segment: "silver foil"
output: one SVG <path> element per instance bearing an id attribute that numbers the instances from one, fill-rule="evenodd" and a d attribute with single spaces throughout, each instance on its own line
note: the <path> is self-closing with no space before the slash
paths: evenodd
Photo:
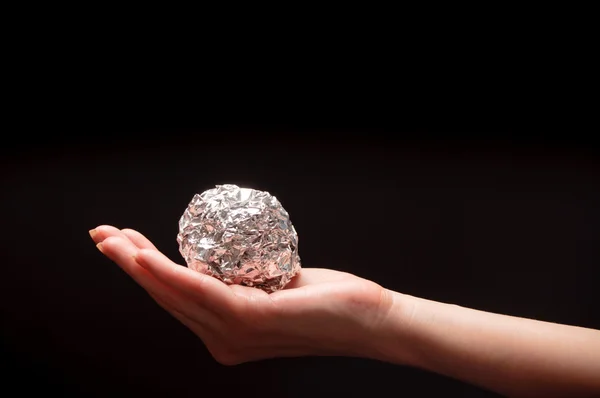
<path id="1" fill-rule="evenodd" d="M 287 212 L 276 197 L 267 192 L 225 184 L 195 195 L 180 219 L 177 239 L 179 249 L 189 268 L 215 277 L 228 284 L 237 284 L 259 288 L 268 292 L 272 292 L 282 289 L 301 268 L 298 252 L 298 237 Z"/>

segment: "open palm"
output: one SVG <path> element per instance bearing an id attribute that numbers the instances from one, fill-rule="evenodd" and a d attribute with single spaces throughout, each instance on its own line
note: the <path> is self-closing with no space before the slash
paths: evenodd
<path id="1" fill-rule="evenodd" d="M 228 285 L 216 279 L 172 262 L 139 232 L 129 229 L 120 230 L 114 227 L 103 225 L 89 232 L 100 251 L 116 263 L 151 295 L 157 303 L 194 332 L 204 343 L 215 359 L 222 364 L 229 365 L 272 357 L 314 355 L 365 355 L 365 337 L 372 333 L 385 318 L 391 306 L 391 296 L 379 285 L 351 274 L 325 269 L 303 268 L 285 289 L 269 294 L 259 289 L 237 285 Z"/>

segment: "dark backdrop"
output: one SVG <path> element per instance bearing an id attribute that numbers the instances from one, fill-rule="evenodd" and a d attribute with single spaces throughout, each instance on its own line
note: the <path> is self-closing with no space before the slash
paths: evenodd
<path id="1" fill-rule="evenodd" d="M 145 292 L 95 249 L 87 231 L 101 223 L 141 230 L 172 259 L 182 262 L 175 239 L 178 219 L 193 195 L 216 184 L 233 183 L 269 191 L 278 197 L 289 212 L 300 237 L 299 250 L 304 265 L 346 270 L 400 292 L 484 310 L 600 329 L 598 270 L 600 255 L 600 171 L 596 148 L 565 133 L 560 139 L 508 134 L 449 135 L 376 130 L 296 130 L 282 126 L 269 128 L 207 129 L 78 129 L 80 134 L 71 138 L 57 134 L 40 140 L 23 133 L 18 144 L 4 146 L 2 154 L 2 213 L 0 299 L 2 326 L 2 378 L 5 386 L 22 392 L 45 391 L 67 396 L 216 396 L 215 388 L 224 396 L 252 395 L 305 397 L 314 394 L 357 396 L 397 394 L 495 396 L 466 384 L 419 370 L 362 359 L 338 358 L 278 359 L 229 367 L 221 366 L 212 359 L 198 338 L 157 306 Z"/>

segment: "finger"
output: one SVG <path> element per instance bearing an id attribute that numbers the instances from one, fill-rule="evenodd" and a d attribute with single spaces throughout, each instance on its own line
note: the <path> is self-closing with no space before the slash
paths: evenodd
<path id="1" fill-rule="evenodd" d="M 164 288 L 151 274 L 138 265 L 134 258 L 139 250 L 135 245 L 126 238 L 118 236 L 109 236 L 97 245 L 99 250 L 106 256 L 113 261 L 137 282 L 148 291 L 155 294 L 159 294 Z"/>
<path id="2" fill-rule="evenodd" d="M 162 301 L 166 302 L 172 308 L 184 313 L 200 322 L 204 323 L 217 322 L 216 317 L 212 314 L 194 304 L 189 298 L 159 281 L 149 272 L 143 268 L 135 261 L 134 257 L 139 250 L 134 244 L 127 239 L 116 236 L 112 236 L 107 238 L 98 245 L 100 251 L 117 264 L 141 286 L 152 295 L 159 297 Z"/>
<path id="3" fill-rule="evenodd" d="M 157 250 L 157 248 L 145 237 L 140 233 L 131 229 L 125 229 L 121 230 L 113 226 L 107 225 L 101 225 L 89 231 L 90 235 L 95 243 L 99 243 L 111 236 L 117 236 L 122 237 L 129 240 L 140 249 L 145 248 Z"/>
<path id="4" fill-rule="evenodd" d="M 143 249 L 149 249 L 158 250 L 153 243 L 142 234 L 138 231 L 131 229 L 127 228 L 120 231 L 131 240 L 138 248 Z"/>
<path id="5" fill-rule="evenodd" d="M 299 271 L 290 281 L 285 287 L 285 289 L 292 289 L 316 284 L 336 282 L 340 280 L 347 279 L 350 275 L 343 272 L 332 272 L 332 270 L 319 268 L 301 268 Z"/>
<path id="6" fill-rule="evenodd" d="M 113 226 L 107 225 L 101 225 L 89 231 L 89 233 L 95 243 L 98 244 L 106 239 L 111 236 L 117 236 L 126 237 L 119 229 Z"/>
<path id="7" fill-rule="evenodd" d="M 199 304 L 218 312 L 229 311 L 235 308 L 236 302 L 234 293 L 223 283 L 212 277 L 177 264 L 173 262 L 161 253 L 153 250 L 143 249 L 137 253 L 136 257 L 137 263 L 149 271 L 155 277 L 163 283 L 178 291 L 182 291 L 187 294 L 196 299 Z"/>

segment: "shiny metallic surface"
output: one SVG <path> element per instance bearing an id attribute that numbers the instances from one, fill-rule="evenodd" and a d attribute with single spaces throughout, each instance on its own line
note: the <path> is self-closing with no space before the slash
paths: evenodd
<path id="1" fill-rule="evenodd" d="M 282 289 L 301 268 L 298 252 L 298 237 L 287 212 L 282 206 L 278 199 L 267 192 L 225 184 L 195 195 L 180 219 L 177 239 L 179 249 L 189 268 L 215 277 L 228 284 L 237 284 L 259 288 L 268 292 L 272 292 Z"/>

